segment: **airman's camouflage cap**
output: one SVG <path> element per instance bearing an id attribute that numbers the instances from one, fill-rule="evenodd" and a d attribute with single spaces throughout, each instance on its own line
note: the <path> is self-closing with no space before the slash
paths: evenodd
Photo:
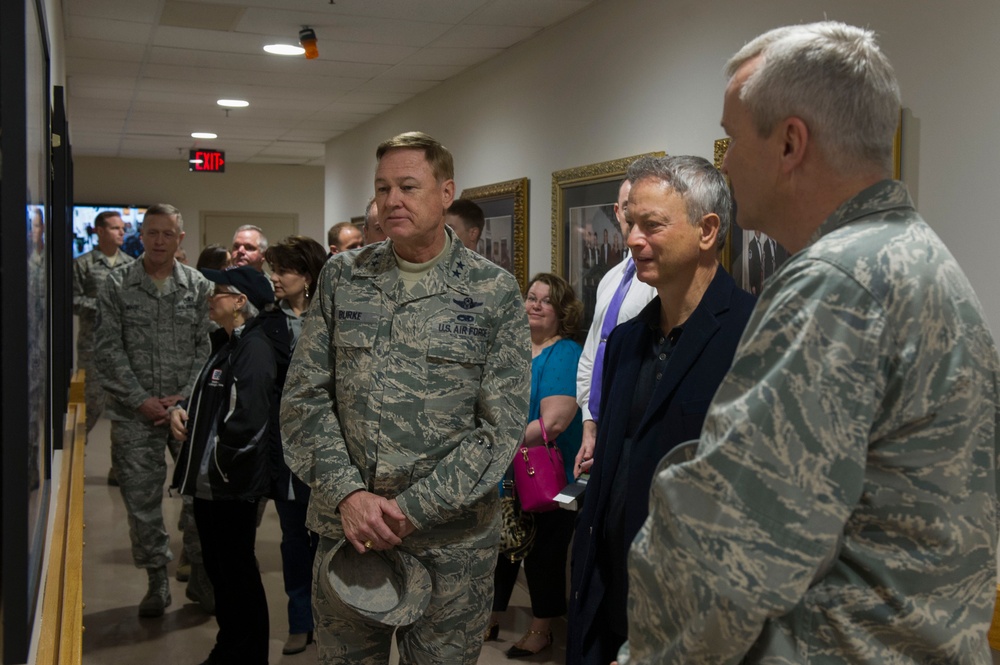
<path id="1" fill-rule="evenodd" d="M 421 616 L 428 606 L 431 595 L 431 581 L 429 573 L 422 563 L 413 555 L 397 548 L 385 551 L 369 551 L 360 555 L 346 539 L 341 539 L 324 557 L 320 564 L 319 586 L 329 602 L 345 606 L 365 618 L 385 625 L 398 626 L 411 624 Z"/>

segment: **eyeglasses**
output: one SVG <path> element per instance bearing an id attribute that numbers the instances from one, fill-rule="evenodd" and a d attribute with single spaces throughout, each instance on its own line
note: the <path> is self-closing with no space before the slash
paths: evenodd
<path id="1" fill-rule="evenodd" d="M 525 300 L 526 304 L 533 305 L 540 304 L 541 306 L 550 308 L 553 306 L 551 300 L 547 297 L 540 299 L 536 298 L 533 294 L 528 294 Z"/>
<path id="2" fill-rule="evenodd" d="M 217 290 L 207 296 L 210 300 L 221 296 L 234 296 L 239 295 L 228 291 L 219 291 Z"/>

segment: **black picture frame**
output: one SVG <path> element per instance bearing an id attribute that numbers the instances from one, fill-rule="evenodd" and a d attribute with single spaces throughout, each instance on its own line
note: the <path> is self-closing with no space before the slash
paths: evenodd
<path id="1" fill-rule="evenodd" d="M 13 0 L 0 4 L 0 132 L 0 264 L 4 268 L 0 277 L 0 305 L 9 324 L 0 327 L 0 406 L 2 410 L 0 458 L 2 493 L 0 564 L 0 611 L 3 615 L 2 654 L 3 664 L 26 663 L 40 595 L 41 577 L 51 483 L 52 434 L 51 347 L 49 336 L 51 316 L 51 173 L 49 48 L 43 5 L 40 0 Z"/>

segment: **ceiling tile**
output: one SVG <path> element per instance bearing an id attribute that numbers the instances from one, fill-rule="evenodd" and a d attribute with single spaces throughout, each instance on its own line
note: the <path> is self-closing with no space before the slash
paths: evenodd
<path id="1" fill-rule="evenodd" d="M 134 44 L 147 44 L 152 33 L 153 26 L 149 24 L 105 18 L 95 18 L 84 16 L 74 16 L 70 15 L 67 20 L 66 37 L 71 38 L 101 40 Z M 71 57 L 75 55 L 67 49 L 67 56 Z"/>
<path id="2" fill-rule="evenodd" d="M 415 65 L 407 63 L 402 63 L 390 69 L 385 76 L 397 78 L 421 81 L 433 81 L 440 82 L 452 77 L 465 70 L 467 68 L 460 66 L 436 65 Z"/>
<path id="3" fill-rule="evenodd" d="M 441 65 L 465 67 L 471 67 L 502 53 L 503 49 L 497 48 L 489 48 L 429 47 L 421 50 L 407 61 L 412 65 Z"/>
<path id="4" fill-rule="evenodd" d="M 68 0 L 63 3 L 67 17 L 71 19 L 77 16 L 81 16 L 99 19 L 110 19 L 141 23 L 153 24 L 159 14 L 162 0 L 129 0 L 125 2 L 118 0 Z"/>
<path id="5" fill-rule="evenodd" d="M 494 0 L 471 15 L 465 22 L 469 23 L 499 26 L 526 26 L 540 28 L 554 25 L 585 8 L 594 0 Z"/>
<path id="6" fill-rule="evenodd" d="M 202 2 L 188 2 L 181 0 L 166 0 L 163 5 L 163 9 L 159 17 L 158 25 L 207 30 L 215 30 L 228 31 L 234 30 L 246 11 L 244 7 Z"/>
<path id="7" fill-rule="evenodd" d="M 189 132 L 207 128 L 223 137 L 212 146 L 224 146 L 229 161 L 266 160 L 270 163 L 324 163 L 325 142 L 488 59 L 587 6 L 594 0 L 377 0 L 336 0 L 336 4 L 315 0 L 60 0 L 66 24 L 65 52 L 69 111 L 76 155 L 98 154 L 181 160 L 194 141 Z M 316 61 L 263 54 L 262 45 L 278 41 L 294 43 L 303 24 L 317 31 L 320 55 Z M 227 112 L 214 103 L 222 96 L 249 99 L 251 107 Z"/>
<path id="8" fill-rule="evenodd" d="M 505 26 L 464 24 L 455 27 L 435 42 L 432 46 L 443 47 L 485 48 L 484 47 L 504 49 L 528 38 L 538 32 L 541 28 L 521 26 Z"/>

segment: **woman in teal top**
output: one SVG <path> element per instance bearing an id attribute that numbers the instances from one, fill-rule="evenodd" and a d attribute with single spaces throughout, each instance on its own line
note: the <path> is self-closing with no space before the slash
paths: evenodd
<path id="1" fill-rule="evenodd" d="M 542 272 L 531 279 L 525 300 L 532 342 L 532 374 L 528 421 L 523 438 L 523 445 L 530 447 L 554 442 L 562 453 L 567 484 L 573 480 L 573 463 L 581 444 L 582 422 L 576 399 L 576 368 L 583 348 L 573 339 L 579 330 L 583 309 L 572 288 L 562 277 Z M 552 645 L 551 619 L 566 614 L 566 567 L 568 548 L 574 530 L 575 512 L 557 509 L 534 514 L 536 535 L 531 551 L 524 560 L 525 572 L 532 604 L 532 621 L 528 631 L 507 653 L 508 658 L 529 657 Z M 499 613 L 506 611 L 521 562 L 513 562 L 501 555 L 496 566 L 493 614 L 486 640 L 496 639 L 499 632 Z"/>

